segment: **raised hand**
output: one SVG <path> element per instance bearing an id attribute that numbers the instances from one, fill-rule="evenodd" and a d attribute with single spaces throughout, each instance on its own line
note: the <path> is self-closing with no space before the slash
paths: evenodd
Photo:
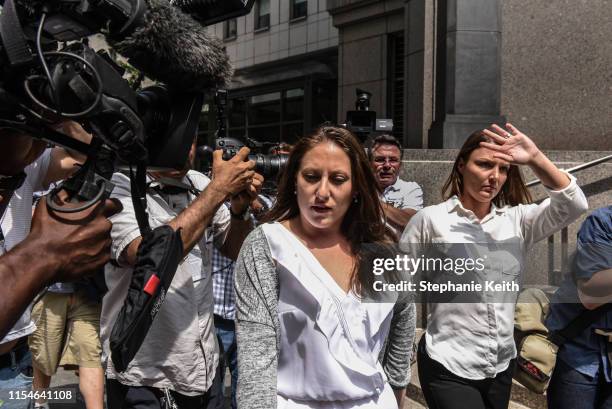
<path id="1" fill-rule="evenodd" d="M 485 128 L 484 133 L 491 138 L 493 142 L 481 142 L 480 146 L 490 149 L 497 152 L 493 155 L 497 158 L 502 159 L 512 164 L 519 165 L 530 165 L 538 156 L 541 152 L 532 140 L 509 123 L 506 126 L 507 130 L 497 125 L 493 124 L 490 130 Z"/>

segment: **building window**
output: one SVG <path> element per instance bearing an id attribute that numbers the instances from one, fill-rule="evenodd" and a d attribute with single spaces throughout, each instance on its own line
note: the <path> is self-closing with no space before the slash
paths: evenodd
<path id="1" fill-rule="evenodd" d="M 307 14 L 307 0 L 291 0 L 291 19 L 299 19 L 306 18 Z"/>
<path id="2" fill-rule="evenodd" d="M 305 134 L 316 128 L 324 122 L 337 122 L 337 80 L 333 79 L 307 77 L 302 79 L 271 86 L 263 86 L 256 89 L 238 90 L 230 91 L 226 112 L 227 116 L 227 128 L 229 136 L 240 139 L 247 137 L 271 144 L 282 142 L 293 144 Z"/>
<path id="3" fill-rule="evenodd" d="M 214 112 L 212 112 L 211 107 L 214 107 L 210 98 L 207 98 L 204 103 L 202 109 L 199 119 L 197 142 L 198 147 L 206 145 L 210 147 L 215 147 L 215 138 L 216 124 Z M 205 157 L 202 155 L 196 155 L 194 166 L 194 169 L 203 172 L 207 172 L 210 168 L 212 164 L 212 157 Z"/>
<path id="4" fill-rule="evenodd" d="M 235 18 L 231 19 L 224 22 L 224 39 L 228 40 L 237 38 L 237 19 Z"/>
<path id="5" fill-rule="evenodd" d="M 269 28 L 270 24 L 270 0 L 259 0 L 256 6 L 255 17 L 255 29 L 257 30 Z"/>
<path id="6" fill-rule="evenodd" d="M 264 93 L 258 93 L 254 95 L 231 98 L 229 102 L 228 129 L 229 136 L 241 139 L 247 136 L 261 142 L 272 143 L 286 142 L 293 143 L 304 134 L 304 88 L 298 87 Z"/>

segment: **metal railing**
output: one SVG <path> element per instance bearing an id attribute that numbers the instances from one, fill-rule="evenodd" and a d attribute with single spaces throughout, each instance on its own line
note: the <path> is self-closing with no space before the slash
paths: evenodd
<path id="1" fill-rule="evenodd" d="M 555 235 L 549 236 L 547 242 L 548 246 L 548 284 L 556 286 L 560 285 L 564 275 L 568 273 L 570 267 L 569 252 L 569 238 L 568 227 L 564 227 L 560 232 L 560 249 L 561 253 L 560 262 L 560 268 L 555 268 Z M 565 170 L 569 173 L 575 173 L 604 163 L 612 160 L 612 154 L 577 166 Z M 527 187 L 532 187 L 541 184 L 540 179 L 535 179 L 526 184 Z"/>
<path id="2" fill-rule="evenodd" d="M 612 160 L 612 155 L 609 155 L 583 164 L 582 164 L 566 170 L 566 172 L 571 173 L 575 173 L 582 170 L 593 167 L 606 162 Z M 535 186 L 542 183 L 538 178 L 527 183 L 526 186 L 529 187 Z"/>

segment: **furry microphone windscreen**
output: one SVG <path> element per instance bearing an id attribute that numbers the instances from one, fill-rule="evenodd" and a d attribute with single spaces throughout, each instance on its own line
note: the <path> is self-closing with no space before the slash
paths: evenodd
<path id="1" fill-rule="evenodd" d="M 110 45 L 119 53 L 128 58 L 130 64 L 142 71 L 149 77 L 185 92 L 199 92 L 227 85 L 231 79 L 233 72 L 229 59 L 220 40 L 208 34 L 203 26 L 191 17 L 170 4 L 167 0 L 146 0 L 148 9 L 145 15 L 143 25 L 135 29 L 133 33 L 118 41 L 107 38 Z"/>

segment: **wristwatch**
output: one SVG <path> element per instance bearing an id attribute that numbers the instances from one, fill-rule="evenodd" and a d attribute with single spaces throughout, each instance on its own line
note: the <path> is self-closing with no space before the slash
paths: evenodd
<path id="1" fill-rule="evenodd" d="M 229 209 L 231 217 L 238 220 L 247 221 L 250 219 L 249 207 L 246 207 L 244 211 L 241 213 L 240 214 L 234 213 L 231 208 Z"/>

